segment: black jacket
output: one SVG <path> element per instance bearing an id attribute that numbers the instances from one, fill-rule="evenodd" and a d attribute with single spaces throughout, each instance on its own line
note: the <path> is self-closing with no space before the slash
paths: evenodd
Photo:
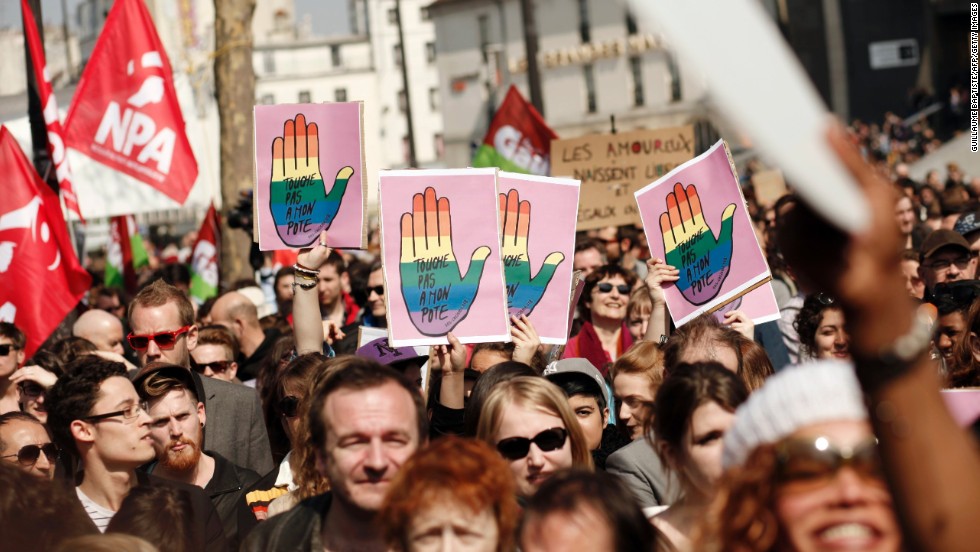
<path id="1" fill-rule="evenodd" d="M 215 469 L 211 479 L 204 488 L 205 493 L 209 496 L 222 522 L 225 534 L 232 549 L 237 551 L 240 541 L 252 526 L 247 519 L 245 528 L 240 528 L 242 511 L 239 505 L 245 503 L 244 492 L 259 479 L 258 474 L 251 470 L 237 466 L 217 453 L 210 451 L 204 452 L 215 460 Z"/>

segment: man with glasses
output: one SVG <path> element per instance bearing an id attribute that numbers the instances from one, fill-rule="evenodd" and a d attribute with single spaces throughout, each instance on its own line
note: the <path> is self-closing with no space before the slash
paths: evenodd
<path id="1" fill-rule="evenodd" d="M 239 364 L 235 361 L 238 356 L 238 345 L 233 334 L 226 327 L 214 325 L 216 326 L 205 326 L 199 330 L 198 342 L 195 348 L 191 353 L 191 366 L 194 371 L 206 377 L 218 379 L 234 383 L 241 383 L 236 376 Z"/>
<path id="2" fill-rule="evenodd" d="M 198 488 L 164 480 L 138 472 L 137 468 L 155 458 L 149 427 L 150 421 L 146 403 L 142 401 L 128 378 L 123 364 L 91 356 L 84 359 L 85 365 L 59 379 L 48 393 L 49 425 L 60 448 L 76 456 L 81 468 L 81 478 L 75 489 L 76 495 L 95 526 L 104 533 L 113 516 L 118 512 L 125 498 L 134 487 L 145 485 L 171 485 L 187 491 L 193 510 L 187 513 L 195 534 L 203 536 L 209 550 L 226 550 L 226 541 L 219 519 L 206 495 Z"/>
<path id="3" fill-rule="evenodd" d="M 920 275 L 926 285 L 927 295 L 932 292 L 938 283 L 976 279 L 977 258 L 970 248 L 970 244 L 958 233 L 952 230 L 941 229 L 933 232 L 924 240 L 920 249 Z"/>
<path id="4" fill-rule="evenodd" d="M 248 387 L 194 374 L 203 391 L 203 401 L 209 414 L 209 429 L 205 435 L 205 449 L 217 452 L 235 464 L 260 473 L 266 473 L 274 467 L 260 402 L 255 390 Z M 129 318 L 132 330 L 128 337 L 129 342 L 136 351 L 141 365 L 145 366 L 154 361 L 160 361 L 190 369 L 190 352 L 197 347 L 199 329 L 194 325 L 193 308 L 187 296 L 174 287 L 159 279 L 141 290 L 130 304 Z"/>
<path id="5" fill-rule="evenodd" d="M 287 512 L 275 516 L 256 527 L 243 544 L 241 551 L 344 550 L 387 550 L 375 518 L 393 479 L 406 461 L 426 441 L 427 421 L 423 400 L 414 385 L 392 369 L 366 359 L 344 356 L 345 364 L 318 384 L 312 396 L 307 420 L 320 474 L 331 481 L 331 491 L 304 501 Z"/>
<path id="6" fill-rule="evenodd" d="M 22 331 L 13 324 L 8 322 L 0 322 L 0 414 L 8 412 L 19 411 L 19 393 L 15 382 L 11 381 L 11 377 L 14 373 L 23 363 L 25 359 L 24 349 L 26 342 L 26 337 Z"/>
<path id="7" fill-rule="evenodd" d="M 222 326 L 232 333 L 239 344 L 240 352 L 236 357 L 239 362 L 238 377 L 243 381 L 254 380 L 266 364 L 270 363 L 273 345 L 280 336 L 280 331 L 272 327 L 264 331 L 260 323 L 256 306 L 248 297 L 236 291 L 231 291 L 220 296 L 212 307 L 210 313 L 213 324 Z"/>
<path id="8" fill-rule="evenodd" d="M 56 463 L 61 451 L 52 441 L 47 431 L 41 422 L 29 414 L 20 412 L 10 412 L 0 416 L 0 458 L 9 463 L 18 466 L 24 471 L 38 478 L 50 480 L 54 478 Z"/>
<path id="9" fill-rule="evenodd" d="M 244 490 L 259 480 L 259 475 L 250 470 L 237 466 L 219 454 L 202 448 L 207 420 L 205 405 L 197 399 L 199 392 L 190 373 L 182 367 L 165 364 L 157 364 L 143 370 L 134 382 L 140 397 L 149 403 L 150 433 L 157 460 L 147 468 L 147 472 L 162 478 L 201 487 L 210 498 L 222 521 L 225 534 L 232 548 L 237 549 L 241 533 L 239 525 L 239 511 L 244 502 Z"/>

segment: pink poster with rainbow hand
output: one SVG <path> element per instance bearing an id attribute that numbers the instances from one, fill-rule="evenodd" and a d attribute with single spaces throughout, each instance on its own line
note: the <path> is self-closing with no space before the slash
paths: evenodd
<path id="1" fill-rule="evenodd" d="M 389 341 L 393 347 L 447 344 L 446 334 L 451 332 L 463 343 L 511 341 L 500 244 L 497 186 L 497 168 L 484 169 L 420 170 L 381 171 L 379 177 L 379 202 Z"/>
<path id="2" fill-rule="evenodd" d="M 254 107 L 255 141 L 255 188 L 253 197 L 256 220 L 256 233 L 261 251 L 308 247 L 317 242 L 321 230 L 326 230 L 329 246 L 337 248 L 362 248 L 366 245 L 365 218 L 366 185 L 362 127 L 362 104 L 358 102 L 345 103 L 262 105 Z"/>
<path id="3" fill-rule="evenodd" d="M 679 270 L 679 281 L 664 286 L 667 307 L 676 326 L 680 326 L 700 314 L 713 311 L 739 297 L 759 283 L 771 278 L 768 266 L 745 208 L 745 204 L 734 168 L 724 142 L 720 141 L 703 154 L 679 166 L 656 181 L 636 192 L 635 196 L 652 257 L 662 259 Z"/>

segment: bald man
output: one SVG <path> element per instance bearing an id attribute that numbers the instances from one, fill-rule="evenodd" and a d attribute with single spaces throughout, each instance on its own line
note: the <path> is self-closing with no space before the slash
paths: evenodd
<path id="1" fill-rule="evenodd" d="M 118 318 L 103 310 L 94 309 L 85 312 L 77 320 L 72 328 L 73 336 L 84 338 L 95 344 L 98 350 L 122 355 L 124 351 L 123 346 L 123 326 Z"/>
<path id="2" fill-rule="evenodd" d="M 257 308 L 248 297 L 236 291 L 231 291 L 219 297 L 215 302 L 210 312 L 213 324 L 220 325 L 230 330 L 236 337 L 240 350 L 237 377 L 243 381 L 253 380 L 268 360 L 275 342 L 280 336 L 280 332 L 274 328 L 263 330 L 259 322 Z"/>

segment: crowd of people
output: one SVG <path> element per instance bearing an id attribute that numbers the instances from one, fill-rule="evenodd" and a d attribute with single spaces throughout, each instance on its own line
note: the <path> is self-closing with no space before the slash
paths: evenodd
<path id="1" fill-rule="evenodd" d="M 872 165 L 911 141 L 887 122 L 881 130 L 833 128 L 827 138 L 864 193 L 873 214 L 863 234 L 843 235 L 790 193 L 771 205 L 750 204 L 772 270 L 781 319 L 757 325 L 740 309 L 701 316 L 677 328 L 671 323 L 663 289 L 677 279 L 677 268 L 649 256 L 644 233 L 632 226 L 579 233 L 572 262 L 585 281 L 568 344 L 543 346 L 529 318 L 512 318 L 511 342 L 464 345 L 454 336 L 425 354 L 358 336 L 388 323 L 381 261 L 331 250 L 327 236 L 265 279 L 237 282 L 211 301 L 196 305 L 180 268 L 159 268 L 134 295 L 97 285 L 79 308 L 67 336 L 56 335 L 26 359 L 25 336 L 14 323 L 0 323 L 0 550 L 290 551 L 295 550 L 639 551 L 969 550 L 975 542 L 980 501 L 980 459 L 975 436 L 953 422 L 939 389 L 980 386 L 980 220 L 975 189 L 951 166 L 947 181 L 910 182 L 897 163 L 890 179 Z M 942 217 L 933 218 L 935 200 L 943 206 Z M 947 211 L 960 195 L 955 218 Z"/>

